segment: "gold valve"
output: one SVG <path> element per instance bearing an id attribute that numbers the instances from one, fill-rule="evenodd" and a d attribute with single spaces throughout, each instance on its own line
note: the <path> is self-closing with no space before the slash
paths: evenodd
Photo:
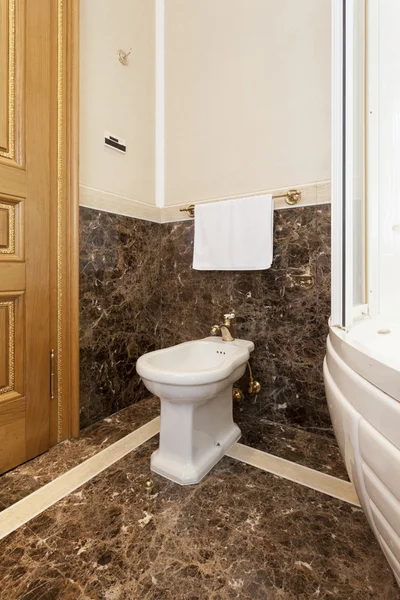
<path id="1" fill-rule="evenodd" d="M 248 392 L 250 395 L 254 395 L 258 394 L 261 390 L 261 384 L 257 381 L 254 379 L 252 369 L 250 363 L 251 362 L 248 362 L 249 376 L 249 381 Z"/>
<path id="2" fill-rule="evenodd" d="M 254 380 L 253 380 L 249 382 L 249 384 L 248 391 L 250 395 L 254 395 L 258 394 L 261 390 L 261 385 L 258 381 Z"/>
<path id="3" fill-rule="evenodd" d="M 243 399 L 243 394 L 241 390 L 239 388 L 235 387 L 232 390 L 232 394 L 233 400 L 238 401 L 242 401 Z"/>
<path id="4" fill-rule="evenodd" d="M 308 290 L 313 288 L 315 284 L 315 278 L 310 274 L 303 274 L 298 277 L 299 282 L 299 286 L 303 289 Z"/>

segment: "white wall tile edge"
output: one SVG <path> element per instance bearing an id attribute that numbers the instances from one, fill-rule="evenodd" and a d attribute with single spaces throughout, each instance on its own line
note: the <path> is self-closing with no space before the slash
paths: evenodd
<path id="1" fill-rule="evenodd" d="M 179 210 L 190 204 L 160 207 L 92 188 L 80 184 L 80 205 L 102 211 L 160 223 L 164 223 L 191 220 L 185 213 Z M 209 199 L 197 202 L 196 204 L 216 202 L 231 199 L 236 199 L 249 196 L 255 196 L 270 193 L 277 195 L 284 194 L 291 189 L 296 189 L 302 191 L 302 200 L 294 206 L 289 206 L 283 198 L 275 200 L 275 209 L 286 209 L 323 204 L 329 204 L 331 200 L 331 181 L 323 181 L 277 189 L 260 191 L 260 192 L 228 197 Z"/>

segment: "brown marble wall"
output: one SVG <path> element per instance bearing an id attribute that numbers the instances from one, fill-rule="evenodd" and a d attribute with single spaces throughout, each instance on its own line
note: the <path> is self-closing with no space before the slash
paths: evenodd
<path id="1" fill-rule="evenodd" d="M 252 361 L 255 375 L 262 385 L 262 392 L 255 398 L 249 398 L 235 407 L 235 417 L 244 435 L 245 441 L 253 445 L 262 421 L 272 421 L 305 428 L 311 431 L 331 434 L 331 425 L 324 392 L 322 367 L 330 306 L 329 278 L 330 262 L 330 205 L 322 205 L 275 211 L 275 238 L 273 267 L 267 271 L 251 272 L 205 272 L 192 270 L 193 238 L 194 229 L 192 221 L 164 225 L 162 232 L 161 257 L 162 294 L 161 339 L 163 347 L 190 339 L 207 336 L 213 322 L 220 322 L 222 314 L 231 308 L 235 309 L 238 319 L 238 332 L 240 337 L 254 341 L 256 348 Z M 315 287 L 309 290 L 301 289 L 298 276 L 310 272 L 315 278 Z M 243 380 L 241 387 L 247 389 Z"/>
<path id="2" fill-rule="evenodd" d="M 80 334 L 81 428 L 91 424 L 149 395 L 135 372 L 135 361 L 141 354 L 159 348 L 161 304 L 159 239 L 161 225 L 149 222 L 81 207 L 80 212 Z"/>
<path id="3" fill-rule="evenodd" d="M 274 261 L 271 270 L 256 272 L 206 272 L 192 270 L 194 223 L 188 221 L 161 225 L 83 208 L 81 212 L 81 399 L 82 427 L 145 397 L 146 391 L 134 371 L 138 355 L 153 349 L 208 335 L 211 326 L 228 308 L 236 309 L 240 337 L 254 340 L 256 348 L 252 361 L 256 378 L 262 382 L 262 392 L 255 398 L 249 398 L 235 407 L 236 419 L 242 430 L 245 442 L 254 445 L 263 422 L 271 421 L 304 428 L 317 433 L 332 433 L 323 387 L 322 366 L 330 305 L 329 279 L 330 275 L 330 206 L 324 205 L 275 211 L 275 236 Z M 316 285 L 312 290 L 304 290 L 298 284 L 298 274 L 314 274 Z"/>

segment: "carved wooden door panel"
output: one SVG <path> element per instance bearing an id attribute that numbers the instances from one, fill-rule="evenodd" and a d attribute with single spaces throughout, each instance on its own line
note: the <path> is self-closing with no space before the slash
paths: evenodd
<path id="1" fill-rule="evenodd" d="M 49 363 L 50 343 L 50 258 L 51 134 L 54 100 L 52 96 L 51 73 L 51 0 L 0 0 L 0 473 L 48 449 L 49 445 L 50 369 Z"/>

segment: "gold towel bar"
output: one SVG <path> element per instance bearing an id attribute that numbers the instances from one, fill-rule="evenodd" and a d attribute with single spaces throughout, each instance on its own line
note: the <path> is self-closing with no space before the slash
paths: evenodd
<path id="1" fill-rule="evenodd" d="M 281 195 L 273 196 L 273 200 L 284 198 L 287 204 L 292 206 L 297 204 L 301 201 L 302 192 L 298 190 L 291 190 L 286 193 Z M 196 205 L 192 204 L 188 206 L 180 209 L 180 212 L 186 212 L 190 218 L 194 218 L 195 214 L 195 206 Z"/>

